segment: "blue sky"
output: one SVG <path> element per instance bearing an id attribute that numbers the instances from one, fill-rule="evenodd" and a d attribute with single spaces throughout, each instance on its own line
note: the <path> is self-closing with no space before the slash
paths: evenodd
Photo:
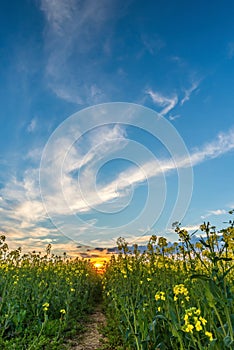
<path id="1" fill-rule="evenodd" d="M 128 1 L 32 0 L 10 2 L 3 0 L 1 4 L 0 18 L 1 24 L 0 41 L 1 72 L 0 89 L 1 100 L 0 175 L 0 229 L 7 235 L 10 247 L 23 246 L 27 249 L 43 249 L 49 242 L 58 250 L 77 251 L 76 244 L 95 246 L 114 246 L 117 236 L 126 236 L 130 242 L 144 243 L 151 233 L 166 236 L 170 240 L 175 239 L 168 222 L 179 191 L 191 191 L 191 199 L 184 211 L 178 215 L 184 226 L 192 229 L 207 219 L 217 225 L 229 219 L 227 211 L 234 207 L 233 189 L 234 119 L 234 3 L 229 0 L 208 2 L 200 1 Z M 135 112 L 129 118 L 111 121 L 107 115 L 119 109 L 115 102 L 126 102 L 125 109 L 135 106 Z M 164 143 L 148 133 L 154 125 L 153 112 L 165 125 Z M 136 127 L 138 105 L 151 109 L 141 128 Z M 170 138 L 166 128 L 172 128 L 175 148 L 171 152 L 167 148 Z M 175 154 L 179 140 L 183 140 L 188 153 Z M 193 184 L 186 190 L 186 175 L 193 169 Z M 38 182 L 42 163 L 42 183 Z M 62 180 L 58 175 L 63 164 Z M 102 109 L 93 106 L 106 103 Z M 145 217 L 137 221 L 142 211 Z M 147 208 L 147 197 L 152 200 Z M 44 149 L 45 162 L 41 161 Z M 80 135 L 83 129 L 89 131 Z M 88 130 L 89 123 L 94 129 Z M 126 125 L 131 120 L 132 125 Z"/>

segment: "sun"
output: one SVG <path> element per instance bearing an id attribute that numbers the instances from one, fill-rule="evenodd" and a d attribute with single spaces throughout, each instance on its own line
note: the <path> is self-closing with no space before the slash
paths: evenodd
<path id="1" fill-rule="evenodd" d="M 95 269 L 97 272 L 98 273 L 104 273 L 104 271 L 105 261 L 103 260 L 96 260 L 92 261 L 92 264 Z"/>
<path id="2" fill-rule="evenodd" d="M 94 265 L 94 267 L 98 269 L 102 269 L 103 268 L 103 264 L 99 262 L 95 262 Z"/>

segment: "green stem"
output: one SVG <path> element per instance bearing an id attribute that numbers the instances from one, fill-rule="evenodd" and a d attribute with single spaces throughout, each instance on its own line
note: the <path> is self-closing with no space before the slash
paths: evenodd
<path id="1" fill-rule="evenodd" d="M 135 335 L 134 333 L 136 341 L 137 349 L 140 350 L 140 346 L 138 338 L 136 335 L 137 333 L 137 325 L 135 311 L 134 306 L 131 298 L 131 304 L 132 310 L 134 321 L 134 327 Z"/>
<path id="2" fill-rule="evenodd" d="M 225 313 L 227 320 L 229 330 L 231 339 L 233 342 L 233 328 L 232 321 L 231 321 L 229 312 L 225 306 Z"/>
<path id="3" fill-rule="evenodd" d="M 138 340 L 136 334 L 136 333 L 132 325 L 128 315 L 126 311 L 125 312 L 125 307 L 123 304 L 123 312 L 126 318 L 130 328 L 135 338 L 137 349 L 138 350 L 140 350 L 139 343 L 138 345 Z"/>
<path id="4" fill-rule="evenodd" d="M 213 307 L 216 315 L 219 321 L 221 327 L 225 336 L 227 335 L 227 334 L 224 327 L 223 323 L 217 309 L 215 305 Z"/>
<path id="5" fill-rule="evenodd" d="M 200 340 L 196 340 L 194 336 L 193 335 L 192 333 L 191 336 L 191 337 L 193 341 L 195 347 L 196 349 L 198 344 L 198 349 L 200 350 L 204 350 L 203 346 L 201 345 Z"/>

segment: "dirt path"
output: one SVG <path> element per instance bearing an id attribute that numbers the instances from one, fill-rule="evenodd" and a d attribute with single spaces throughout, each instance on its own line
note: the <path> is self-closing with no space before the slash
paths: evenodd
<path id="1" fill-rule="evenodd" d="M 73 350 L 96 350 L 100 349 L 105 341 L 102 334 L 100 334 L 99 329 L 104 325 L 106 320 L 104 315 L 101 310 L 101 306 L 98 306 L 90 316 L 90 320 L 89 321 L 85 327 L 86 328 L 85 333 L 80 336 L 77 340 L 75 340 L 70 349 Z"/>

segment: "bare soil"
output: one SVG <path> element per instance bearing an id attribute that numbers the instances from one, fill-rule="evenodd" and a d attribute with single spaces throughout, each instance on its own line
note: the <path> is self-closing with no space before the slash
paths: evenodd
<path id="1" fill-rule="evenodd" d="M 106 340 L 103 336 L 99 331 L 105 324 L 106 321 L 105 316 L 101 310 L 101 306 L 97 306 L 93 313 L 90 315 L 90 319 L 89 321 L 85 326 L 85 332 L 76 339 L 73 339 L 71 343 L 70 344 L 69 349 L 74 350 L 97 350 L 102 348 Z"/>

